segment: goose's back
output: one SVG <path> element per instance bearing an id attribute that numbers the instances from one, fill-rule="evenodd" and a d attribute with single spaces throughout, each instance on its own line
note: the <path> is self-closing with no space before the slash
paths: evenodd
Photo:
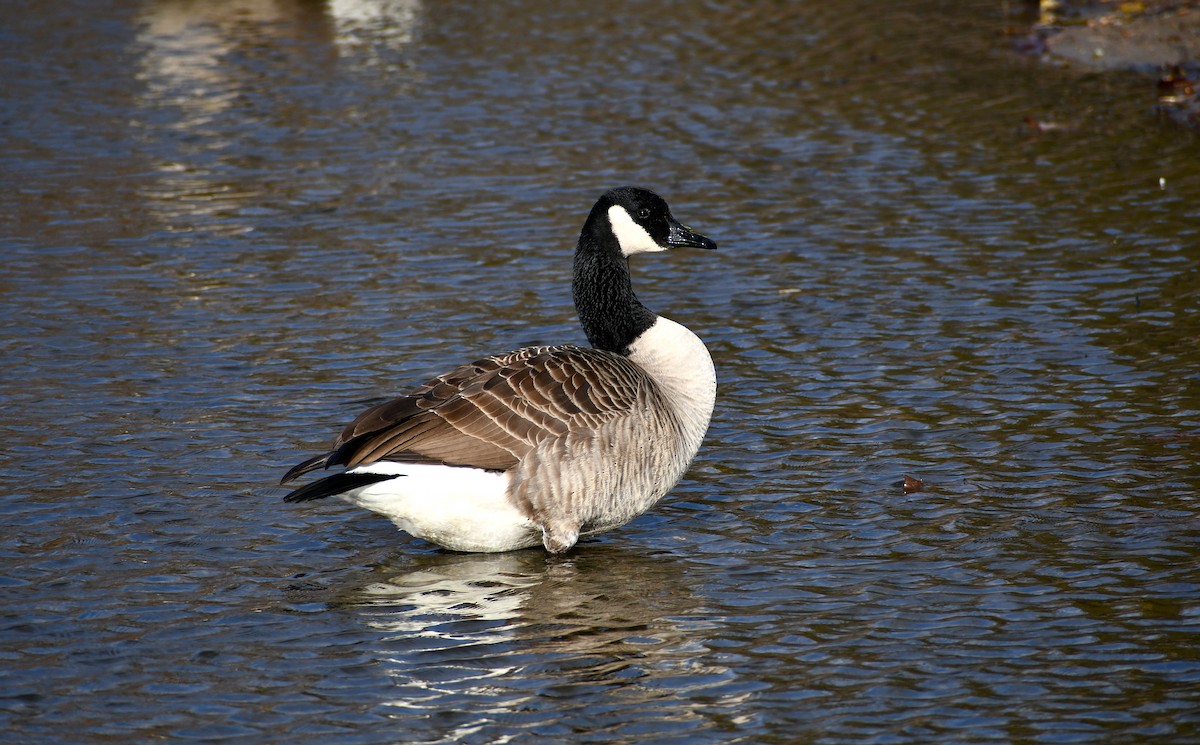
<path id="1" fill-rule="evenodd" d="M 353 467 L 381 460 L 436 463 L 508 471 L 541 448 L 564 442 L 572 436 L 598 432 L 607 424 L 628 418 L 637 420 L 657 402 L 658 390 L 645 371 L 621 355 L 590 348 L 566 345 L 547 347 L 530 347 L 478 360 L 431 379 L 411 393 L 365 411 L 346 428 L 336 442 L 331 462 Z"/>

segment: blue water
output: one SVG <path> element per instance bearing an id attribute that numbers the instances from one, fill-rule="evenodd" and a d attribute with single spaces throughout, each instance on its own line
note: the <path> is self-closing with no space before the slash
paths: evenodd
<path id="1" fill-rule="evenodd" d="M 6 207 L 0 217 L 1 482 L 0 722 L 8 742 L 172 741 L 405 743 L 1194 742 L 1200 739 L 1200 200 L 1195 134 L 1153 116 L 1154 86 L 1136 75 L 1096 75 L 1016 53 L 1000 31 L 1025 20 L 989 3 L 647 3 L 628 9 L 562 3 L 110 2 L 14 6 L 0 25 L 0 179 Z M 638 257 L 634 282 L 647 305 L 694 328 L 711 348 L 721 382 L 712 430 L 690 474 L 656 510 L 553 561 L 537 550 L 494 556 L 444 553 L 344 504 L 283 505 L 277 479 L 287 467 L 324 447 L 369 400 L 399 392 L 462 361 L 532 343 L 582 342 L 569 300 L 570 249 L 594 198 L 624 182 L 658 189 L 681 219 L 720 242 L 720 251 Z M 1034 132 L 1024 117 L 1063 126 Z"/>

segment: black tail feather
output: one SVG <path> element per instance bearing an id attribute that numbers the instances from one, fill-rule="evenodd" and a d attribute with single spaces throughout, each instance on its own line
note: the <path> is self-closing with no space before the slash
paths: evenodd
<path id="1" fill-rule="evenodd" d="M 307 484 L 293 491 L 283 498 L 285 502 L 294 503 L 316 500 L 343 493 L 347 491 L 399 477 L 404 474 L 354 473 L 343 472 L 332 475 Z"/>

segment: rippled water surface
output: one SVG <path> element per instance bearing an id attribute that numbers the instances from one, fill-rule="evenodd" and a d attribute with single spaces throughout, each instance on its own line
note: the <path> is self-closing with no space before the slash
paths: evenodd
<path id="1" fill-rule="evenodd" d="M 1200 738 L 1200 163 L 1196 135 L 1155 119 L 1144 79 L 1071 70 L 1015 54 L 1002 31 L 1023 21 L 997 2 L 548 3 L 58 0 L 9 6 L 0 25 L 1 436 L 0 720 L 7 742 L 199 741 L 396 743 L 1197 742 Z M 651 513 L 552 562 L 540 550 L 489 556 L 447 554 L 341 503 L 282 504 L 281 471 L 324 446 L 363 405 L 467 359 L 531 343 L 582 342 L 569 299 L 570 250 L 590 203 L 608 186 L 650 185 L 722 250 L 639 257 L 633 270 L 644 302 L 695 329 L 711 346 L 721 384 L 713 428 L 690 475 Z"/>

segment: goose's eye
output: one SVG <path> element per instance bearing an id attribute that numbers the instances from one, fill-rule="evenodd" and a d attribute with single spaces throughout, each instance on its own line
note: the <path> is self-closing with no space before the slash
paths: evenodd
<path id="1" fill-rule="evenodd" d="M 638 210 L 638 215 L 640 219 L 645 219 L 650 217 L 651 211 L 649 208 L 643 207 Z"/>

